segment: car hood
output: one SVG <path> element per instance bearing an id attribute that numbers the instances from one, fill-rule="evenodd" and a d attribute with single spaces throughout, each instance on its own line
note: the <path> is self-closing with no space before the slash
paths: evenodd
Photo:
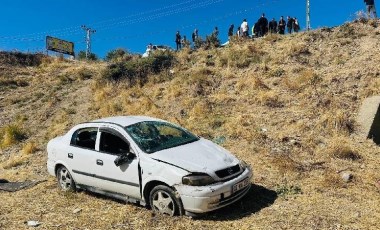
<path id="1" fill-rule="evenodd" d="M 199 172 L 212 173 L 218 170 L 233 166 L 239 163 L 239 160 L 226 150 L 210 141 L 201 138 L 200 140 L 187 144 L 159 151 L 152 154 L 151 157 L 159 161 L 165 162 L 170 164 L 184 169 L 190 172 Z"/>

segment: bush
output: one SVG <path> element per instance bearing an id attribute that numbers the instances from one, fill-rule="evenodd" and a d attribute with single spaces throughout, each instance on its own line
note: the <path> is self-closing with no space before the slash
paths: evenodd
<path id="1" fill-rule="evenodd" d="M 197 49 L 203 47 L 205 45 L 205 41 L 203 41 L 202 37 L 198 36 L 195 40 L 194 44 L 194 48 Z"/>
<path id="2" fill-rule="evenodd" d="M 18 125 L 14 124 L 10 124 L 0 129 L 0 146 L 1 148 L 5 148 L 17 143 L 25 139 L 26 139 L 27 136 L 24 130 Z"/>
<path id="3" fill-rule="evenodd" d="M 105 61 L 115 62 L 120 61 L 127 61 L 131 59 L 132 59 L 133 56 L 126 51 L 126 50 L 122 48 L 119 48 L 112 50 L 108 52 L 105 58 Z"/>
<path id="4" fill-rule="evenodd" d="M 150 57 L 144 58 L 135 58 L 125 62 L 116 62 L 111 64 L 104 70 L 102 74 L 102 78 L 111 81 L 117 82 L 123 80 L 127 80 L 129 84 L 134 85 L 137 83 L 144 84 L 147 82 L 148 76 L 151 72 L 153 74 L 157 74 L 164 70 L 169 68 L 173 65 L 174 59 L 173 54 L 169 51 L 156 51 Z"/>
<path id="5" fill-rule="evenodd" d="M 3 64 L 8 64 L 14 66 L 16 65 L 21 66 L 39 66 L 46 57 L 46 55 L 39 53 L 33 54 L 18 52 L 7 52 L 3 51 L 1 52 L 0 53 L 0 63 Z"/>
<path id="6" fill-rule="evenodd" d="M 207 36 L 206 37 L 206 47 L 205 47 L 206 49 L 219 47 L 220 45 L 220 41 L 217 36 L 216 34 L 212 33 L 211 35 Z"/>
<path id="7" fill-rule="evenodd" d="M 92 53 L 91 52 L 87 58 L 86 57 L 86 52 L 84 51 L 80 51 L 78 54 L 77 59 L 80 60 L 90 60 L 94 61 L 98 60 L 98 56 L 97 58 L 96 54 Z"/>

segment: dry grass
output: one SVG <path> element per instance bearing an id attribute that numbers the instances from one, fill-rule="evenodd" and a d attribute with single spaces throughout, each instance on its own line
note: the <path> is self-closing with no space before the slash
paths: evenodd
<path id="1" fill-rule="evenodd" d="M 8 169 L 16 168 L 17 167 L 22 165 L 26 163 L 28 159 L 28 156 L 24 155 L 17 155 L 10 158 L 10 159 L 5 162 L 1 164 L 2 168 L 7 170 Z"/>
<path id="2" fill-rule="evenodd" d="M 15 80 L 25 81 L 29 84 L 26 88 L 12 83 L 1 87 L 0 104 L 1 143 L 14 143 L 0 150 L 0 178 L 17 181 L 36 179 L 48 179 L 48 181 L 30 189 L 13 193 L 1 193 L 0 229 L 20 229 L 27 228 L 23 222 L 27 220 L 37 220 L 42 222 L 41 229 L 154 229 L 337 229 L 377 229 L 380 224 L 380 208 L 377 204 L 380 190 L 379 180 L 380 148 L 368 140 L 358 137 L 355 118 L 362 99 L 380 93 L 378 78 L 380 71 L 378 54 L 380 29 L 375 27 L 369 22 L 358 22 L 335 28 L 328 28 L 286 36 L 273 35 L 253 41 L 233 41 L 231 46 L 216 50 L 180 51 L 177 57 L 178 65 L 173 67 L 171 72 L 152 76 L 145 86 L 130 87 L 126 82 L 108 83 L 98 80 L 105 63 L 83 63 L 52 60 L 43 61 L 39 67 L 17 68 L 3 70 L 7 77 L 0 76 L 0 82 Z M 254 171 L 253 181 L 256 185 L 241 202 L 196 220 L 185 217 L 173 218 L 152 215 L 147 209 L 82 192 L 66 194 L 58 191 L 55 180 L 46 173 L 46 152 L 37 150 L 37 146 L 43 150 L 49 139 L 65 132 L 75 124 L 103 116 L 132 114 L 154 116 L 180 124 L 197 134 L 218 142 L 251 165 Z M 30 140 L 26 143 L 10 141 L 12 136 L 4 132 L 5 124 L 18 124 L 20 115 L 25 117 L 21 131 L 27 130 Z M 341 179 L 340 171 L 353 173 L 354 179 L 348 184 Z M 83 209 L 79 214 L 72 213 L 77 208 Z"/>
<path id="3" fill-rule="evenodd" d="M 360 154 L 354 148 L 350 142 L 350 140 L 344 137 L 338 136 L 339 137 L 335 137 L 331 138 L 327 152 L 328 156 L 329 156 L 340 159 L 346 160 L 350 160 L 354 161 L 359 160 L 362 158 Z"/>
<path id="4" fill-rule="evenodd" d="M 25 155 L 30 155 L 34 153 L 39 150 L 35 142 L 29 142 L 25 144 L 22 149 L 22 154 Z"/>
<path id="5" fill-rule="evenodd" d="M 0 129 L 0 147 L 2 148 L 6 148 L 11 146 L 23 140 L 27 137 L 26 133 L 21 126 L 22 125 L 16 124 L 10 124 L 5 126 Z"/>

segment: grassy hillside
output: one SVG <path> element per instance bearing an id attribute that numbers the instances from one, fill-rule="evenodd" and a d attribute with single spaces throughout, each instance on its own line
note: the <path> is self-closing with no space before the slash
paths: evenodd
<path id="1" fill-rule="evenodd" d="M 367 97 L 380 94 L 380 29 L 376 21 L 351 23 L 334 28 L 327 28 L 286 36 L 272 35 L 253 41 L 234 41 L 226 48 L 193 51 L 184 49 L 174 55 L 174 65 L 159 71 L 136 68 L 150 61 L 138 60 L 131 64 L 135 57 L 121 58 L 116 64 L 73 62 L 43 58 L 37 62 L 23 62 L 19 65 L 5 61 L 0 62 L 0 178 L 14 181 L 48 179 L 33 188 L 13 193 L 0 192 L 0 229 L 26 229 L 24 221 L 37 220 L 42 222 L 41 229 L 134 229 L 138 228 L 181 229 L 363 229 L 377 229 L 380 223 L 379 179 L 380 148 L 372 142 L 358 135 L 358 125 L 355 120 L 361 103 Z M 154 215 L 147 209 L 82 192 L 65 194 L 58 190 L 55 179 L 46 174 L 46 145 L 49 139 L 64 133 L 75 124 L 97 118 L 114 115 L 145 115 L 158 117 L 180 124 L 197 134 L 217 142 L 250 164 L 254 169 L 253 188 L 242 201 L 196 220 L 185 217 L 172 218 Z M 344 182 L 340 175 L 347 172 L 353 175 L 352 182 Z M 118 77 L 117 73 L 138 70 L 135 74 Z M 75 208 L 83 209 L 78 213 L 72 213 Z"/>

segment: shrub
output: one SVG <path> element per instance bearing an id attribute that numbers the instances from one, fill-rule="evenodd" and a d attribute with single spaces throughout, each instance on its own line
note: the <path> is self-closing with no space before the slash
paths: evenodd
<path id="1" fill-rule="evenodd" d="M 46 57 L 46 55 L 39 53 L 33 54 L 18 52 L 7 52 L 3 51 L 1 52 L 0 53 L 0 63 L 3 64 L 8 64 L 14 66 L 39 66 Z"/>
<path id="2" fill-rule="evenodd" d="M 288 196 L 300 194 L 302 194 L 302 192 L 301 188 L 297 185 L 291 185 L 286 184 L 282 185 L 278 185 L 276 189 L 276 193 L 280 196 L 282 196 L 286 198 Z"/>
<path id="3" fill-rule="evenodd" d="M 353 148 L 348 141 L 348 140 L 342 137 L 334 137 L 331 143 L 327 152 L 329 156 L 333 157 L 334 158 L 345 160 L 353 160 L 351 161 L 359 160 L 362 158 L 360 154 L 354 149 Z"/>
<path id="4" fill-rule="evenodd" d="M 84 51 L 80 51 L 77 56 L 77 59 L 80 60 L 90 60 L 94 61 L 98 60 L 98 58 L 96 54 L 92 53 L 91 52 L 87 58 L 86 57 L 86 52 Z"/>
<path id="5" fill-rule="evenodd" d="M 124 62 L 116 62 L 111 64 L 103 71 L 101 75 L 103 79 L 110 81 L 117 82 L 122 80 L 126 80 L 129 84 L 134 85 L 139 82 L 141 84 L 145 84 L 147 81 L 149 73 L 157 74 L 166 69 L 172 66 L 174 61 L 174 55 L 169 51 L 157 51 L 149 57 L 145 58 L 133 58 L 128 61 Z"/>
<path id="6" fill-rule="evenodd" d="M 173 64 L 174 60 L 174 56 L 172 52 L 168 51 L 156 51 L 152 56 L 147 59 L 152 59 L 150 68 L 152 72 L 157 74 L 158 73 L 165 69 L 170 68 Z"/>
<path id="7" fill-rule="evenodd" d="M 206 49 L 219 47 L 220 45 L 220 41 L 215 33 L 210 34 L 212 35 L 206 36 L 206 45 L 205 47 Z"/>
<path id="8" fill-rule="evenodd" d="M 78 79 L 83 80 L 91 79 L 93 77 L 94 73 L 90 70 L 86 68 L 82 68 L 77 71 L 77 75 Z"/>
<path id="9" fill-rule="evenodd" d="M 108 52 L 105 58 L 105 61 L 114 61 L 112 62 L 121 61 L 127 61 L 131 59 L 132 59 L 133 56 L 126 51 L 126 50 L 122 48 L 118 48 L 113 50 L 112 50 Z"/>
<path id="10" fill-rule="evenodd" d="M 22 149 L 22 153 L 25 155 L 29 155 L 37 151 L 38 150 L 37 145 L 33 142 L 28 142 L 28 143 L 24 145 Z"/>
<path id="11" fill-rule="evenodd" d="M 5 148 L 10 146 L 23 140 L 26 139 L 27 136 L 25 131 L 18 125 L 14 124 L 10 124 L 0 129 L 0 146 L 1 148 Z"/>
<path id="12" fill-rule="evenodd" d="M 20 166 L 21 165 L 22 165 L 27 162 L 27 156 L 22 156 L 18 155 L 16 156 L 15 156 L 11 158 L 7 161 L 2 164 L 4 165 L 2 165 L 4 169 L 9 169 Z"/>
<path id="13" fill-rule="evenodd" d="M 203 41 L 202 37 L 198 36 L 195 40 L 194 44 L 194 48 L 197 49 L 203 47 L 205 43 L 205 41 Z"/>

